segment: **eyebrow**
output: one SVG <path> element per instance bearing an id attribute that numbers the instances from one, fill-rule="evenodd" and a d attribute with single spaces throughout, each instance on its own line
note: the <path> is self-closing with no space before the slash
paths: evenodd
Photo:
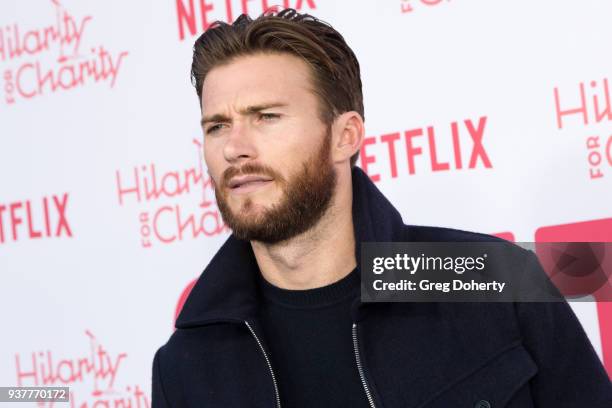
<path id="1" fill-rule="evenodd" d="M 268 103 L 257 105 L 248 106 L 238 111 L 240 115 L 251 115 L 262 111 L 268 109 L 282 107 L 286 107 L 288 103 L 280 102 L 271 102 L 273 103 Z M 203 128 L 205 124 L 213 122 L 229 122 L 231 121 L 229 117 L 223 114 L 214 114 L 209 116 L 205 116 L 201 119 L 200 124 Z"/>

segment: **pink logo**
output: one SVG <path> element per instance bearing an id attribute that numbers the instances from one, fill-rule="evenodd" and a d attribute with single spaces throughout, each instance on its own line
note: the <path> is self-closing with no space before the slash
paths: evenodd
<path id="1" fill-rule="evenodd" d="M 62 90 L 67 91 L 96 82 L 108 82 L 111 88 L 115 85 L 122 60 L 128 53 L 124 51 L 117 53 L 110 52 L 101 44 L 85 44 L 85 35 L 93 17 L 89 15 L 81 17 L 74 16 L 56 0 L 51 0 L 55 16 L 50 13 L 48 25 L 37 27 L 24 27 L 18 23 L 2 22 L 0 32 L 0 63 L 6 67 L 2 72 L 4 96 L 4 101 L 10 105 L 21 99 L 26 100 Z"/>
<path id="2" fill-rule="evenodd" d="M 124 171 L 116 170 L 115 177 L 119 205 L 137 204 L 142 207 L 138 215 L 140 227 L 140 241 L 142 247 L 149 248 L 156 244 L 169 244 L 188 239 L 195 239 L 201 236 L 209 237 L 219 235 L 229 231 L 229 228 L 225 225 L 215 204 L 209 197 L 214 197 L 214 189 L 208 176 L 205 171 L 201 154 L 203 145 L 197 139 L 193 139 L 198 161 L 195 166 L 174 170 L 161 170 L 153 163 L 134 167 L 130 170 Z"/>
<path id="3" fill-rule="evenodd" d="M 299 11 L 306 9 L 316 9 L 315 0 L 239 0 L 240 8 L 235 10 L 231 0 L 175 0 L 178 23 L 179 35 L 179 40 L 183 41 L 188 34 L 191 38 L 201 32 L 207 30 L 212 23 L 217 20 L 231 23 L 240 14 L 247 14 L 251 16 L 258 15 L 268 10 L 291 7 Z"/>
<path id="4" fill-rule="evenodd" d="M 451 0 L 401 0 L 401 13 L 412 13 L 417 9 L 421 7 L 427 6 L 431 7 L 432 6 L 437 6 L 445 2 L 449 2 Z"/>
<path id="5" fill-rule="evenodd" d="M 571 90 L 564 89 L 562 96 L 559 87 L 554 87 L 554 96 L 557 128 L 561 130 L 570 126 L 577 126 L 590 129 L 592 125 L 612 121 L 612 108 L 608 78 L 604 78 L 600 81 L 594 80 L 589 82 L 588 86 L 583 82 L 579 83 L 577 89 Z M 603 178 L 605 169 L 612 166 L 612 134 L 604 134 L 590 130 L 585 133 L 584 139 L 589 178 L 593 180 Z"/>
<path id="6" fill-rule="evenodd" d="M 487 118 L 483 116 L 477 120 L 467 119 L 461 122 L 453 122 L 448 126 L 430 126 L 385 134 L 378 137 L 372 136 L 365 138 L 360 153 L 360 165 L 375 183 L 381 180 L 381 175 L 370 168 L 371 164 L 376 166 L 377 156 L 368 152 L 369 146 L 377 147 L 381 150 L 380 145 L 386 145 L 386 154 L 382 153 L 381 161 L 389 163 L 388 173 L 391 178 L 397 178 L 400 171 L 412 175 L 427 171 L 433 172 L 493 167 L 483 143 Z M 398 159 L 400 155 L 404 155 L 407 166 L 402 170 L 398 165 Z M 453 153 L 444 157 L 439 150 L 449 150 Z M 443 145 L 448 149 L 437 149 Z"/>
<path id="7" fill-rule="evenodd" d="M 10 241 L 17 241 L 25 239 L 55 238 L 64 236 L 68 237 L 72 237 L 72 231 L 68 221 L 67 210 L 69 196 L 68 192 L 60 195 L 45 196 L 41 199 L 33 200 L 17 201 L 9 203 L 0 203 L 0 244 Z"/>
<path id="8" fill-rule="evenodd" d="M 121 387 L 117 385 L 118 375 L 121 364 L 127 357 L 127 353 L 123 352 L 114 354 L 101 344 L 89 330 L 84 331 L 89 340 L 89 352 L 82 355 L 71 357 L 59 357 L 51 350 L 33 352 L 28 354 L 15 354 L 15 361 L 17 386 L 69 386 L 79 384 L 83 384 L 92 391 L 86 395 L 75 395 L 73 387 L 69 395 L 72 407 L 103 406 L 125 406 L 141 408 L 150 408 L 150 400 L 143 392 L 139 385 Z M 54 406 L 53 402 L 43 403 L 38 406 Z"/>

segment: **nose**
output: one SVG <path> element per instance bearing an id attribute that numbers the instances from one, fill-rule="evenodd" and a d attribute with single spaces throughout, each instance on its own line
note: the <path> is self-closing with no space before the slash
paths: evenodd
<path id="1" fill-rule="evenodd" d="M 252 132 L 249 131 L 248 126 L 243 123 L 234 123 L 227 135 L 226 142 L 223 148 L 223 153 L 225 158 L 228 162 L 233 164 L 254 159 L 257 155 L 257 151 L 254 142 Z"/>

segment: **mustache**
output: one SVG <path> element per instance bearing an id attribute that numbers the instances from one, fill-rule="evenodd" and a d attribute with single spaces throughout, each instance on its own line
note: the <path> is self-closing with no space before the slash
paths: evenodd
<path id="1" fill-rule="evenodd" d="M 257 175 L 266 176 L 277 180 L 284 181 L 284 178 L 280 174 L 270 167 L 262 164 L 254 163 L 247 163 L 239 167 L 232 166 L 227 168 L 223 173 L 221 177 L 221 183 L 223 188 L 228 188 L 230 180 L 234 177 L 240 175 Z"/>

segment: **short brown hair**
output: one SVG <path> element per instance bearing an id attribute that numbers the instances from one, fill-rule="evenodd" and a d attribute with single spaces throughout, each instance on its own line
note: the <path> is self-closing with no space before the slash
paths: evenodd
<path id="1" fill-rule="evenodd" d="M 201 106 L 203 81 L 212 68 L 229 62 L 236 57 L 260 53 L 287 53 L 299 57 L 309 65 L 313 74 L 314 90 L 318 97 L 321 105 L 321 119 L 328 127 L 338 115 L 350 111 L 356 111 L 364 118 L 363 98 L 359 64 L 356 56 L 339 33 L 328 24 L 310 15 L 289 8 L 278 11 L 266 12 L 254 20 L 245 14 L 240 15 L 231 25 L 220 21 L 214 22 L 207 31 L 200 36 L 194 44 L 191 77 Z M 360 153 L 358 152 L 351 157 L 350 163 L 353 167 Z"/>

